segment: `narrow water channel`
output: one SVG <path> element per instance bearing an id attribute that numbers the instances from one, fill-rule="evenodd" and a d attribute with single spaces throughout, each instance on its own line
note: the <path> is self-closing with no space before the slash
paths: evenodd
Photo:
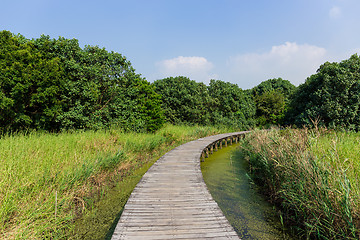
<path id="1" fill-rule="evenodd" d="M 282 226 L 276 210 L 260 195 L 255 185 L 251 183 L 246 170 L 246 162 L 239 155 L 239 143 L 226 147 L 211 155 L 201 165 L 202 174 L 206 184 L 212 196 L 219 206 L 241 239 L 264 239 L 268 240 L 287 239 L 293 239 L 282 231 Z"/>

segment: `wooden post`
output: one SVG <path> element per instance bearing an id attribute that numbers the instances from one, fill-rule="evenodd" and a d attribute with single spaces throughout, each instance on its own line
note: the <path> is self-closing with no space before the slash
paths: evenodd
<path id="1" fill-rule="evenodd" d="M 215 152 L 219 151 L 218 150 L 218 142 L 216 142 L 215 145 Z"/>
<path id="2" fill-rule="evenodd" d="M 238 136 L 235 137 L 235 142 L 238 143 Z"/>
<path id="3" fill-rule="evenodd" d="M 206 158 L 210 157 L 209 156 L 209 152 L 208 148 L 206 148 L 205 155 Z"/>
<path id="4" fill-rule="evenodd" d="M 228 139 L 227 137 L 225 140 L 225 147 L 227 147 Z"/>
<path id="5" fill-rule="evenodd" d="M 204 162 L 205 160 L 205 155 L 204 150 L 201 155 L 201 162 Z"/>
<path id="6" fill-rule="evenodd" d="M 211 144 L 210 149 L 210 153 L 213 154 L 213 144 Z"/>
<path id="7" fill-rule="evenodd" d="M 219 143 L 220 145 L 220 149 L 222 149 L 223 140 L 221 139 Z"/>

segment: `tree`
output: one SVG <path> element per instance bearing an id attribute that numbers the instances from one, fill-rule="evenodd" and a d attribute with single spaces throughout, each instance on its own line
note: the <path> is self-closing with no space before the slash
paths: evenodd
<path id="1" fill-rule="evenodd" d="M 42 36 L 38 39 L 28 40 L 21 36 L 15 36 L 9 32 L 4 31 L 0 33 L 1 40 L 0 71 L 0 123 L 3 128 L 16 130 L 31 128 L 58 131 L 64 129 L 97 129 L 117 125 L 127 130 L 146 131 L 154 131 L 162 126 L 164 120 L 160 97 L 149 83 L 138 74 L 136 74 L 129 61 L 119 53 L 109 52 L 96 46 L 87 46 L 83 49 L 79 47 L 78 41 L 74 39 L 69 40 L 64 38 L 52 39 L 48 36 Z"/>
<path id="2" fill-rule="evenodd" d="M 208 88 L 209 94 L 212 99 L 212 105 L 210 113 L 211 117 L 211 122 L 216 125 L 224 125 L 231 126 L 243 129 L 253 126 L 253 120 L 255 113 L 255 106 L 254 102 L 250 96 L 244 91 L 235 84 L 230 83 L 219 80 L 211 80 Z"/>
<path id="3" fill-rule="evenodd" d="M 269 91 L 265 92 L 261 95 L 256 95 L 255 98 L 256 106 L 257 108 L 256 113 L 258 117 L 258 124 L 262 126 L 270 123 L 271 124 L 278 124 L 282 119 L 284 115 L 286 102 L 285 103 L 285 98 L 283 94 L 274 90 Z"/>
<path id="4" fill-rule="evenodd" d="M 273 79 L 270 79 L 261 83 L 257 86 L 252 89 L 252 94 L 254 98 L 256 105 L 256 117 L 258 125 L 263 126 L 269 124 L 282 124 L 283 122 L 286 110 L 289 103 L 289 99 L 295 91 L 296 87 L 287 80 L 283 80 L 282 78 L 277 78 Z"/>
<path id="5" fill-rule="evenodd" d="M 211 80 L 209 86 L 189 79 L 188 77 L 171 77 L 155 81 L 154 84 L 157 92 L 163 96 L 163 107 L 167 121 L 177 124 L 180 123 L 208 125 L 221 125 L 243 129 L 246 129 L 253 125 L 253 119 L 255 112 L 255 106 L 252 98 L 235 84 L 230 83 L 219 80 Z"/>
<path id="6" fill-rule="evenodd" d="M 50 129 L 54 121 L 55 117 L 59 110 L 58 99 L 63 81 L 64 72 L 61 65 L 59 58 L 53 57 L 45 57 L 46 54 L 38 50 L 31 41 L 23 41 L 23 37 L 14 35 L 7 31 L 2 31 L 0 34 L 0 124 L 3 129 L 15 130 L 33 128 L 39 128 Z"/>
<path id="7" fill-rule="evenodd" d="M 275 79 L 270 79 L 262 82 L 257 86 L 252 89 L 253 94 L 254 96 L 259 95 L 261 95 L 266 92 L 275 91 L 281 93 L 287 99 L 293 94 L 296 89 L 296 88 L 290 81 L 282 79 L 283 78 L 273 78 Z"/>
<path id="8" fill-rule="evenodd" d="M 321 125 L 333 128 L 341 128 L 351 130 L 360 130 L 360 60 L 359 56 L 355 54 L 348 59 L 338 63 L 331 63 L 327 62 L 320 66 L 316 74 L 309 77 L 304 84 L 300 85 L 291 102 L 287 117 L 290 123 L 300 126 L 305 125 L 311 126 L 314 120 L 319 119 Z"/>
<path id="9" fill-rule="evenodd" d="M 154 81 L 155 91 L 162 96 L 163 106 L 164 111 L 167 121 L 174 124 L 184 123 L 197 124 L 204 124 L 208 123 L 209 116 L 208 115 L 208 106 L 210 101 L 206 86 L 205 84 L 197 82 L 186 77 L 180 76 L 176 77 L 170 77 L 163 79 Z"/>

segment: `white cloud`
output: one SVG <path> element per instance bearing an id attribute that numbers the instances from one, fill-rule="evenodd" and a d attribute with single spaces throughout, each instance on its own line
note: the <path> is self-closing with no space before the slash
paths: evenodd
<path id="1" fill-rule="evenodd" d="M 193 80 L 200 81 L 208 83 L 210 79 L 218 77 L 214 74 L 211 74 L 210 71 L 213 67 L 213 64 L 203 57 L 196 57 L 198 56 L 188 57 L 180 56 L 175 58 L 164 60 L 156 64 L 158 68 L 160 77 L 161 78 L 172 76 L 184 76 L 188 77 Z"/>
<path id="2" fill-rule="evenodd" d="M 330 18 L 336 19 L 340 17 L 342 13 L 341 9 L 339 7 L 335 6 L 333 7 L 329 10 L 329 14 Z"/>
<path id="3" fill-rule="evenodd" d="M 323 48 L 311 45 L 305 44 L 300 45 L 294 42 L 286 42 L 285 44 L 277 46 L 273 46 L 270 51 L 259 54 L 257 53 L 250 53 L 236 56 L 230 58 L 228 63 L 231 69 L 232 78 L 236 78 L 238 85 L 244 88 L 251 88 L 268 79 L 280 77 L 288 80 L 297 85 L 305 81 L 308 76 L 315 73 L 319 66 L 326 61 L 326 50 Z"/>

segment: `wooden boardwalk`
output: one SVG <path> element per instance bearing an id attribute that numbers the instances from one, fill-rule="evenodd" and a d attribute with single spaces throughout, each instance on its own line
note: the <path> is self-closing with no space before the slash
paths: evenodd
<path id="1" fill-rule="evenodd" d="M 178 147 L 170 151 L 161 157 L 145 174 L 132 193 L 125 207 L 120 219 L 112 236 L 112 240 L 129 239 L 203 239 L 240 239 L 237 235 L 210 194 L 203 179 L 200 167 L 200 159 L 203 159 L 209 152 L 214 151 L 226 144 L 231 144 L 232 141 L 236 141 L 246 132 L 236 132 L 238 133 L 222 134 L 208 137 L 189 142 Z"/>

